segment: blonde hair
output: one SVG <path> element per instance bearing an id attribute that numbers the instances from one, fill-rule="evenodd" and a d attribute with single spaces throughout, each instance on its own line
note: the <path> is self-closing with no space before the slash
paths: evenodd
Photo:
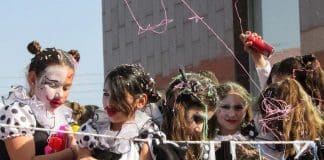
<path id="1" fill-rule="evenodd" d="M 289 78 L 275 83 L 268 86 L 263 93 L 264 97 L 261 96 L 258 101 L 259 106 L 265 98 L 271 98 L 285 101 L 291 108 L 289 112 L 287 117 L 282 121 L 278 120 L 270 122 L 272 126 L 281 126 L 280 131 L 282 135 L 276 135 L 277 137 L 284 138 L 282 140 L 314 140 L 318 138 L 324 134 L 323 130 L 324 126 L 324 122 L 319 113 L 315 108 L 313 104 L 311 99 L 300 84 L 296 80 Z M 287 148 L 286 155 L 290 156 L 295 154 L 295 151 L 292 145 L 288 145 Z M 265 110 L 261 108 L 261 112 L 263 116 L 267 114 Z"/>

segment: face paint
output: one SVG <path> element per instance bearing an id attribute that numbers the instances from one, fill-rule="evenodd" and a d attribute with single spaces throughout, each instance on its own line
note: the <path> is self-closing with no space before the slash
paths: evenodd
<path id="1" fill-rule="evenodd" d="M 246 113 L 247 107 L 245 104 L 244 99 L 238 94 L 234 92 L 230 92 L 225 98 L 221 100 L 219 105 L 216 111 L 217 123 L 218 123 L 220 128 L 221 134 L 226 135 L 233 134 L 239 131 L 240 125 L 242 122 L 244 118 Z"/>
<path id="2" fill-rule="evenodd" d="M 45 69 L 44 74 L 37 80 L 35 89 L 35 93 L 38 99 L 43 102 L 48 109 L 53 110 L 63 104 L 67 98 L 74 75 L 74 71 L 68 67 L 64 66 L 54 65 L 56 66 L 49 66 L 49 67 Z"/>

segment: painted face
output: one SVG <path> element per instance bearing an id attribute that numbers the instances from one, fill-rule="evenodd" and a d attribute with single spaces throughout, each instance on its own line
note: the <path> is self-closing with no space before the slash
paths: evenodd
<path id="1" fill-rule="evenodd" d="M 122 105 L 120 104 L 114 100 L 113 99 L 111 95 L 110 90 L 105 90 L 104 88 L 103 99 L 103 105 L 108 115 L 109 120 L 113 123 L 116 124 L 122 124 L 127 121 L 134 119 L 134 114 L 132 115 L 128 115 L 120 111 L 118 108 L 121 108 L 117 105 Z M 135 107 L 135 103 L 134 102 L 135 100 L 133 96 L 126 92 L 125 99 L 127 104 L 133 106 L 131 107 Z"/>
<path id="2" fill-rule="evenodd" d="M 44 73 L 36 82 L 35 90 L 35 94 L 39 100 L 43 102 L 48 109 L 53 110 L 55 109 L 65 102 L 68 96 L 73 79 L 74 75 L 74 71 L 70 68 L 66 66 L 62 66 L 57 65 L 53 66 L 50 66 L 45 69 Z"/>
<path id="3" fill-rule="evenodd" d="M 186 119 L 189 125 L 189 129 L 191 132 L 192 133 L 201 133 L 203 129 L 203 126 L 206 116 L 202 109 L 197 107 L 192 107 L 186 111 Z"/>
<path id="4" fill-rule="evenodd" d="M 225 98 L 221 100 L 220 104 L 218 106 L 216 111 L 217 123 L 218 123 L 220 127 L 220 131 L 222 135 L 227 135 L 236 133 L 240 128 L 240 124 L 242 123 L 243 119 L 245 116 L 247 107 L 244 104 L 244 100 L 239 94 L 232 92 L 230 92 Z"/>

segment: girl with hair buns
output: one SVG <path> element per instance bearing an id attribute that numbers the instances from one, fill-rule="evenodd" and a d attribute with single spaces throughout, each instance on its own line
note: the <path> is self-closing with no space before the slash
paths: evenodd
<path id="1" fill-rule="evenodd" d="M 123 64 L 118 66 L 108 73 L 104 81 L 103 98 L 103 109 L 96 110 L 93 118 L 89 120 L 81 126 L 79 130 L 84 133 L 101 134 L 110 136 L 112 137 L 99 137 L 87 135 L 77 135 L 77 142 L 80 148 L 79 159 L 92 159 L 94 158 L 102 160 L 114 160 L 118 159 L 123 160 L 139 160 L 137 159 L 148 160 L 154 157 L 150 154 L 154 152 L 153 151 L 148 144 L 132 140 L 140 136 L 141 136 L 149 131 L 153 132 L 158 131 L 158 127 L 153 122 L 151 118 L 145 113 L 141 111 L 148 103 L 153 103 L 160 99 L 155 89 L 155 83 L 148 73 L 144 72 L 144 68 L 139 65 L 129 64 Z"/>
<path id="2" fill-rule="evenodd" d="M 75 67 L 81 57 L 75 49 L 67 52 L 60 49 L 52 48 L 47 48 L 42 50 L 39 42 L 33 41 L 27 47 L 30 52 L 34 55 L 28 67 L 27 80 L 29 87 L 28 91 L 22 86 L 14 86 L 6 98 L 2 97 L 2 104 L 0 104 L 0 123 L 8 126 L 0 126 L 0 160 L 28 160 L 51 159 L 56 160 L 77 159 L 77 146 L 72 134 L 65 135 L 67 143 L 64 150 L 50 154 L 44 156 L 48 138 L 54 133 L 44 131 L 38 131 L 31 128 L 35 127 L 49 129 L 58 129 L 62 126 L 67 126 L 71 120 L 72 114 L 72 110 L 66 106 L 62 105 L 66 100 L 70 91 L 75 71 Z M 24 127 L 32 127 L 30 128 L 22 128 Z"/>

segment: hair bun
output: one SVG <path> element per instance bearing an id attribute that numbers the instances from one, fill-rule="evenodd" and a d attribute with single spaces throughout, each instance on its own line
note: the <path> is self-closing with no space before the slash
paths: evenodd
<path id="1" fill-rule="evenodd" d="M 27 46 L 28 51 L 33 54 L 35 55 L 41 52 L 41 47 L 40 43 L 34 40 L 35 41 L 30 42 Z"/>
<path id="2" fill-rule="evenodd" d="M 80 58 L 80 52 L 79 54 L 78 50 L 73 50 L 75 49 L 71 50 L 67 53 L 70 54 L 75 60 L 75 61 L 79 62 Z"/>

